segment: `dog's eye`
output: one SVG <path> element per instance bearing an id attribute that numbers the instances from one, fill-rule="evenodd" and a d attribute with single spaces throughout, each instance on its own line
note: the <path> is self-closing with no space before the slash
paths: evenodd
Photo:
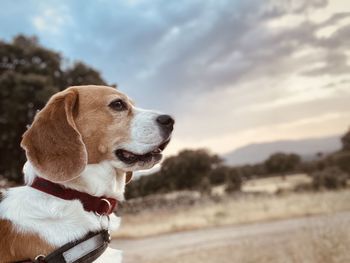
<path id="1" fill-rule="evenodd" d="M 118 111 L 122 111 L 127 110 L 127 106 L 125 102 L 123 100 L 119 99 L 112 101 L 109 105 L 113 110 Z"/>

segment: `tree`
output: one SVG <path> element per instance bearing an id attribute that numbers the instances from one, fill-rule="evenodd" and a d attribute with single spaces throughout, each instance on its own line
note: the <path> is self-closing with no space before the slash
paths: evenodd
<path id="1" fill-rule="evenodd" d="M 317 190 L 326 189 L 332 189 L 330 190 L 336 189 L 345 188 L 347 184 L 348 175 L 341 170 L 337 167 L 328 167 L 323 170 L 319 171 L 317 171 L 311 174 L 313 187 Z"/>
<path id="2" fill-rule="evenodd" d="M 205 150 L 199 149 L 201 150 L 185 150 L 180 152 L 177 156 L 169 157 L 164 161 L 160 172 L 162 177 L 163 182 L 169 186 L 172 185 L 178 190 L 185 189 L 194 189 L 198 188 L 200 184 L 203 177 L 207 177 L 214 166 L 218 165 L 221 161 L 217 155 L 212 155 Z"/>
<path id="3" fill-rule="evenodd" d="M 98 72 L 82 63 L 83 62 L 76 62 L 73 66 L 69 68 L 64 72 L 64 76 L 65 86 L 85 85 L 90 84 L 101 85 L 105 85 L 105 83 Z"/>
<path id="4" fill-rule="evenodd" d="M 267 172 L 274 173 L 281 173 L 283 174 L 287 172 L 295 170 L 298 164 L 299 166 L 301 159 L 297 154 L 276 153 L 272 155 L 265 161 L 265 165 Z"/>
<path id="5" fill-rule="evenodd" d="M 210 195 L 212 190 L 212 186 L 208 177 L 203 177 L 199 185 L 199 190 L 202 194 L 206 195 Z"/>
<path id="6" fill-rule="evenodd" d="M 143 176 L 137 180 L 136 180 L 126 188 L 126 197 L 129 198 L 139 197 L 157 193 L 164 193 L 176 190 L 182 190 L 187 189 L 198 190 L 204 193 L 210 194 L 211 188 L 211 179 L 210 175 L 213 169 L 217 168 L 221 161 L 217 155 L 211 155 L 208 151 L 200 149 L 201 150 L 187 150 L 181 151 L 178 155 L 170 157 L 164 160 L 161 170 L 154 174 Z"/>
<path id="7" fill-rule="evenodd" d="M 325 169 L 326 167 L 335 166 L 339 168 L 345 172 L 350 176 L 350 130 L 341 137 L 342 147 L 339 151 L 336 152 L 331 154 L 325 158 L 320 160 L 319 162 L 323 164 L 321 168 Z"/>
<path id="8" fill-rule="evenodd" d="M 342 151 L 350 151 L 350 128 L 349 130 L 345 135 L 341 137 L 342 147 Z"/>
<path id="9" fill-rule="evenodd" d="M 27 125 L 30 124 L 37 110 L 41 109 L 51 95 L 71 85 L 82 84 L 105 84 L 98 72 L 80 62 L 65 70 L 62 66 L 62 58 L 60 54 L 41 46 L 36 38 L 19 35 L 13 39 L 9 44 L 0 40 L 0 128 L 1 132 L 0 137 L 0 173 L 8 179 L 20 182 L 22 178 L 21 172 L 23 164 L 25 160 L 24 152 L 20 147 L 21 137 L 25 130 Z"/>
<path id="10" fill-rule="evenodd" d="M 221 165 L 217 167 L 216 167 L 210 171 L 209 175 L 210 183 L 213 185 L 217 185 L 224 184 L 230 172 L 230 169 L 232 168 L 225 166 Z"/>
<path id="11" fill-rule="evenodd" d="M 232 168 L 230 172 L 227 177 L 226 182 L 225 192 L 230 193 L 236 192 L 241 190 L 242 182 L 242 178 L 238 171 Z"/>

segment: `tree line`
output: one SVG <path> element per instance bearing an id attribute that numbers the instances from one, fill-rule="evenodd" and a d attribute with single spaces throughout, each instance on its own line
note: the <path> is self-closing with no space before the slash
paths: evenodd
<path id="1" fill-rule="evenodd" d="M 37 38 L 20 35 L 15 37 L 10 42 L 0 41 L 0 128 L 1 132 L 0 137 L 0 175 L 10 180 L 17 182 L 21 182 L 23 177 L 21 172 L 25 159 L 24 153 L 20 146 L 21 137 L 25 130 L 27 125 L 31 123 L 37 110 L 43 108 L 48 99 L 55 93 L 73 85 L 92 84 L 99 84 L 104 85 L 106 83 L 97 71 L 81 62 L 76 62 L 69 66 L 65 67 L 63 62 L 65 61 L 61 54 L 48 49 L 40 45 Z"/>
<path id="2" fill-rule="evenodd" d="M 310 161 L 303 161 L 299 155 L 292 153 L 277 153 L 273 154 L 268 158 L 264 162 L 252 165 L 233 166 L 227 166 L 220 157 L 205 150 L 186 150 L 182 151 L 177 155 L 165 159 L 159 171 L 153 174 L 142 177 L 134 181 L 127 187 L 126 194 L 127 198 L 141 197 L 156 193 L 165 193 L 177 190 L 197 190 L 207 194 L 213 186 L 225 184 L 227 192 L 240 191 L 243 181 L 259 178 L 264 178 L 272 176 L 286 176 L 299 172 L 306 173 L 312 177 L 312 185 L 313 189 L 335 189 L 347 186 L 347 180 L 350 179 L 350 129 L 341 139 L 343 147 L 336 152 L 325 156 L 319 156 L 316 160 Z"/>

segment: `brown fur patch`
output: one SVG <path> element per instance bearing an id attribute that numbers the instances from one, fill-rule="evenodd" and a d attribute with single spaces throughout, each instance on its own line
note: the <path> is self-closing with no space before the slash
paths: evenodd
<path id="1" fill-rule="evenodd" d="M 113 88 L 97 86 L 87 86 L 85 87 L 77 87 L 79 94 L 79 111 L 75 120 L 78 129 L 82 135 L 88 154 L 88 163 L 90 164 L 97 163 L 104 160 L 110 160 L 115 158 L 114 153 L 114 147 L 119 144 L 128 140 L 130 131 L 130 122 L 132 118 L 132 110 L 119 112 L 114 111 L 108 106 L 114 99 L 123 99 L 127 104 L 131 104 L 127 97 Z"/>
<path id="2" fill-rule="evenodd" d="M 41 255 L 39 254 L 47 255 L 52 252 L 55 248 L 50 245 L 36 234 L 19 232 L 15 228 L 10 221 L 0 219 L 0 263 L 13 262 L 29 259 L 34 260 L 36 256 Z"/>
<path id="3" fill-rule="evenodd" d="M 87 160 L 85 148 L 80 134 L 75 125 L 74 117 L 78 100 L 78 93 L 71 89 L 59 93 L 53 96 L 44 108 L 37 114 L 33 123 L 29 129 L 24 133 L 21 145 L 26 151 L 27 157 L 39 172 L 41 176 L 53 181 L 60 182 L 69 180 L 79 175 L 85 167 Z"/>

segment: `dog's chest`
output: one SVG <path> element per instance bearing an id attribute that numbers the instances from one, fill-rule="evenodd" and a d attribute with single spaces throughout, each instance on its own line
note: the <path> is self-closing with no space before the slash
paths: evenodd
<path id="1" fill-rule="evenodd" d="M 69 242 L 79 239 L 91 231 L 96 231 L 101 229 L 101 224 L 99 218 L 92 213 L 88 213 L 84 211 L 79 201 L 70 201 L 62 200 L 47 195 L 29 187 L 18 187 L 9 190 L 0 204 L 1 240 L 1 259 L 11 256 L 15 258 L 4 262 L 14 261 L 23 256 L 26 258 L 36 256 L 40 254 L 47 254 L 55 248 L 60 247 Z M 114 215 L 112 219 L 114 225 L 119 221 Z"/>

